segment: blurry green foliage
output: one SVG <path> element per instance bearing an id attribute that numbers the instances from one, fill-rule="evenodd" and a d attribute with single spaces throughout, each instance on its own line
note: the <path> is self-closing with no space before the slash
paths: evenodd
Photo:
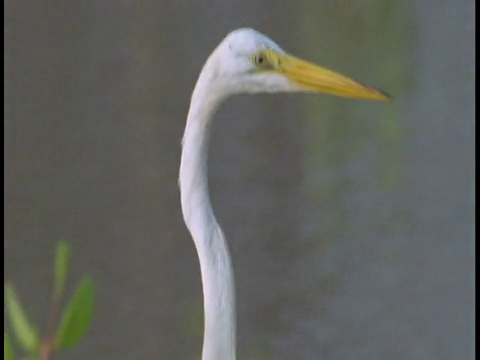
<path id="1" fill-rule="evenodd" d="M 92 318 L 94 305 L 94 289 L 92 280 L 86 276 L 78 286 L 74 296 L 70 303 L 64 311 L 60 323 L 56 336 L 56 346 L 60 349 L 66 349 L 76 345 L 83 336 L 88 328 Z"/>
<path id="2" fill-rule="evenodd" d="M 50 310 L 48 316 L 44 333 L 40 339 L 37 329 L 28 318 L 11 283 L 5 283 L 5 300 L 7 312 L 13 332 L 14 338 L 27 355 L 26 359 L 39 359 L 46 360 L 50 359 L 52 353 L 75 346 L 84 336 L 92 320 L 94 305 L 94 289 L 93 282 L 90 277 L 84 277 L 76 288 L 74 296 L 62 312 L 62 300 L 64 293 L 68 270 L 68 264 L 70 257 L 70 246 L 65 242 L 61 242 L 57 245 L 54 270 L 54 284 Z M 4 337 L 4 359 L 14 359 L 13 346 L 9 334 L 5 332 Z"/>

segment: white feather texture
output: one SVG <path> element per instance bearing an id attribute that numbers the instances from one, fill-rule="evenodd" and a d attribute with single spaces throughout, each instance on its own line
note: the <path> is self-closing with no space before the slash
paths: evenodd
<path id="1" fill-rule="evenodd" d="M 388 100 L 388 96 L 377 89 L 360 84 L 340 74 L 286 54 L 279 46 L 265 36 L 251 29 L 240 29 L 231 33 L 220 43 L 207 60 L 200 74 L 193 92 L 184 135 L 179 180 L 181 195 L 181 202 L 184 219 L 194 241 L 199 257 L 203 287 L 205 324 L 203 351 L 203 360 L 235 360 L 235 302 L 234 279 L 228 247 L 221 229 L 216 220 L 210 203 L 207 176 L 208 147 L 213 115 L 220 103 L 229 96 L 240 93 L 295 91 L 324 92 L 341 96 L 374 100 Z"/>
<path id="2" fill-rule="evenodd" d="M 211 123 L 214 113 L 221 102 L 231 95 L 244 92 L 277 91 L 295 90 L 293 86 L 282 75 L 257 73 L 251 60 L 253 55 L 261 50 L 271 48 L 283 54 L 282 49 L 268 38 L 252 29 L 239 29 L 229 34 L 211 54 L 201 72 L 192 95 L 183 141 L 179 180 L 182 208 L 184 219 L 194 241 L 199 258 L 203 288 L 205 323 L 202 360 L 226 360 L 235 359 L 235 346 L 236 334 L 234 277 L 228 247 L 222 231 L 217 222 L 212 209 L 209 196 L 207 174 L 207 162 Z"/>

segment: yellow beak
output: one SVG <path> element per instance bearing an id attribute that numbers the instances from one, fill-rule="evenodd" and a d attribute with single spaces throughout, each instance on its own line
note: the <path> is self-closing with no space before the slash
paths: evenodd
<path id="1" fill-rule="evenodd" d="M 305 91 L 320 92 L 346 97 L 382 101 L 390 100 L 390 96 L 383 92 L 370 86 L 363 85 L 345 76 L 330 70 L 326 69 L 304 60 L 292 56 L 287 54 L 280 54 L 271 50 L 265 54 L 271 67 L 271 71 L 284 75 L 294 84 Z"/>

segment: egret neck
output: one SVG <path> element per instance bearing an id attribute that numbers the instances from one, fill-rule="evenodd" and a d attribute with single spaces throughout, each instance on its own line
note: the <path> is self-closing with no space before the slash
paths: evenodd
<path id="1" fill-rule="evenodd" d="M 200 76 L 193 92 L 184 135 L 179 180 L 182 208 L 184 219 L 194 241 L 199 258 L 203 288 L 204 304 L 204 333 L 202 359 L 207 360 L 219 359 L 230 360 L 235 359 L 235 341 L 236 337 L 235 318 L 235 295 L 233 271 L 227 243 L 220 227 L 217 222 L 210 204 L 208 186 L 207 163 L 211 124 L 212 118 L 223 96 L 217 96 L 218 92 L 209 90 L 214 86 L 208 71 Z"/>

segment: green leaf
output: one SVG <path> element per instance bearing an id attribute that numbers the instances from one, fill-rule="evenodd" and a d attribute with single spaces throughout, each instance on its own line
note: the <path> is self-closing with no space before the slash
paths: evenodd
<path id="1" fill-rule="evenodd" d="M 7 310 L 13 330 L 17 340 L 24 350 L 30 352 L 34 352 L 37 350 L 39 341 L 38 338 L 38 334 L 35 328 L 31 325 L 26 316 L 26 315 L 21 306 L 17 296 L 11 284 L 7 283 L 5 290 L 5 299 Z"/>
<path id="2" fill-rule="evenodd" d="M 55 340 L 57 348 L 62 349 L 66 349 L 75 345 L 83 336 L 90 325 L 93 313 L 94 303 L 94 288 L 92 280 L 88 277 L 84 277 L 81 281 L 76 290 L 73 298 L 63 313 L 61 318 L 60 325 L 57 331 Z"/>
<path id="3" fill-rule="evenodd" d="M 7 334 L 9 333 L 4 333 L 4 360 L 13 360 L 14 358 L 13 346 L 9 335 Z"/>
<path id="4" fill-rule="evenodd" d="M 70 247 L 68 243 L 63 241 L 58 243 L 56 251 L 55 265 L 54 272 L 55 277 L 54 284 L 54 297 L 58 299 L 58 298 L 63 291 L 67 276 L 68 264 L 70 256 Z"/>

